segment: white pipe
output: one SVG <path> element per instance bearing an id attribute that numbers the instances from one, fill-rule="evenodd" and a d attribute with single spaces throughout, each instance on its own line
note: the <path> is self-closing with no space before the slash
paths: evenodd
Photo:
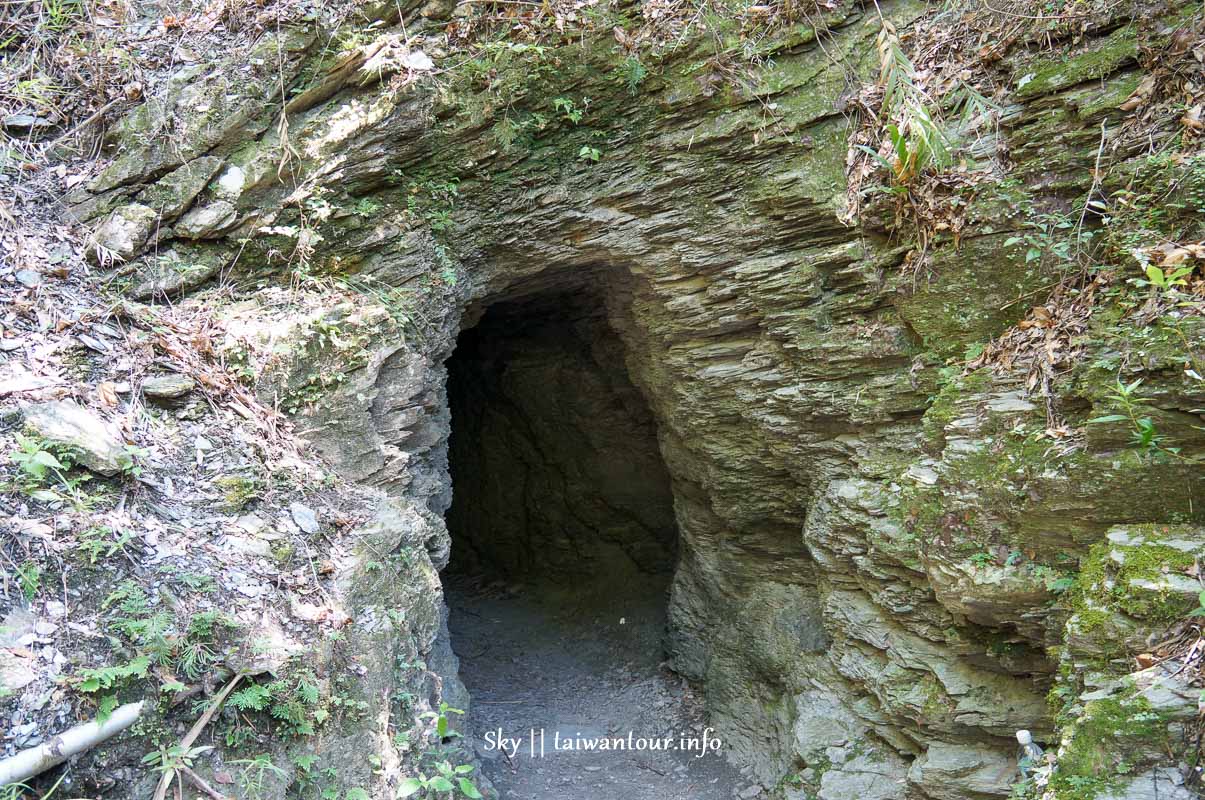
<path id="1" fill-rule="evenodd" d="M 94 721 L 75 726 L 47 742 L 25 750 L 0 762 L 0 787 L 27 780 L 79 753 L 86 751 L 131 726 L 139 717 L 143 708 L 143 701 L 119 706 L 102 724 Z"/>

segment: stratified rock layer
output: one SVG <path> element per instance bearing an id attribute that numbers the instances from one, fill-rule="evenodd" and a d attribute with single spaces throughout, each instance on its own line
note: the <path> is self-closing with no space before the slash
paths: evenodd
<path id="1" fill-rule="evenodd" d="M 222 73 L 179 75 L 117 131 L 115 162 L 72 201 L 85 217 L 116 207 L 112 220 L 131 218 L 129 201 L 190 157 L 223 158 L 231 166 L 197 196 L 179 235 L 217 238 L 209 244 L 166 240 L 136 273 L 130 291 L 140 297 L 194 290 L 221 269 L 268 279 L 284 267 L 344 275 L 362 301 L 286 317 L 250 295 L 225 317 L 260 346 L 259 391 L 293 412 L 318 451 L 352 478 L 383 487 L 404 502 L 442 514 L 450 505 L 444 368 L 458 335 L 494 303 L 516 305 L 589 286 L 622 344 L 628 374 L 650 409 L 669 476 L 680 540 L 670 608 L 672 664 L 705 690 L 711 714 L 736 757 L 789 796 L 975 798 L 1007 794 L 1017 728 L 1048 738 L 1054 726 L 1044 700 L 1055 667 L 1045 652 L 1064 636 L 1058 581 L 1111 525 L 1199 517 L 1205 506 L 1191 460 L 1146 458 L 1127 449 L 1124 429 L 1101 427 L 1073 449 L 1047 439 L 1047 410 L 1010 376 L 938 368 L 1015 324 L 1049 278 L 1007 239 L 1028 225 L 1015 186 L 986 187 L 967 204 L 968 235 L 932 243 L 929 274 L 911 276 L 900 267 L 909 247 L 875 230 L 842 225 L 848 122 L 838 111 L 849 71 L 866 74 L 880 24 L 877 14 L 835 13 L 822 48 L 810 28 L 793 29 L 767 45 L 771 59 L 747 82 L 725 83 L 698 41 L 661 60 L 637 87 L 616 79 L 623 55 L 608 34 L 496 56 L 485 72 L 523 80 L 502 105 L 470 75 L 379 84 L 387 69 L 349 81 L 346 65 L 296 86 L 288 117 L 289 142 L 255 96 L 199 120 L 182 153 L 139 144 L 225 85 Z M 1021 180 L 1065 197 L 1089 186 L 1103 119 L 1135 83 L 1134 39 L 1112 35 L 1084 46 L 1124 50 L 1080 75 L 1072 58 L 1055 70 L 1025 57 L 1007 68 L 1013 89 L 1000 133 Z M 1141 357 L 1131 352 L 1126 321 L 1093 320 L 1084 364 L 1056 388 L 1073 425 L 1110 411 L 1108 389 L 1120 371 L 1141 372 L 1163 428 L 1187 455 L 1203 444 L 1196 413 L 1205 400 L 1161 321 L 1144 330 Z M 308 60 L 309 32 L 284 32 L 281 71 L 289 81 Z M 901 27 L 923 10 L 903 1 L 882 9 Z M 582 119 L 561 118 L 554 97 L 576 99 Z M 1177 335 L 1199 341 L 1198 321 L 1177 322 Z"/>

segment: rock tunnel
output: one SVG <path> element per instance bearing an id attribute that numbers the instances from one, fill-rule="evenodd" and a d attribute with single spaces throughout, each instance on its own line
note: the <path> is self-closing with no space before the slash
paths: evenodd
<path id="1" fill-rule="evenodd" d="M 601 299 L 591 293 L 555 292 L 490 306 L 475 326 L 463 332 L 449 366 L 449 399 L 454 421 L 449 451 L 455 497 L 447 521 L 453 536 L 453 572 L 476 572 L 511 581 L 610 585 L 617 580 L 664 587 L 673 566 L 676 538 L 670 480 L 659 453 L 654 419 L 647 405 L 626 374 L 622 344 L 606 321 Z"/>
<path id="2" fill-rule="evenodd" d="M 688 737 L 702 729 L 702 710 L 687 684 L 666 668 L 666 608 L 679 545 L 670 477 L 661 456 L 653 413 L 627 373 L 623 343 L 608 322 L 602 297 L 588 289 L 562 287 L 492 304 L 461 334 L 448 365 L 448 398 L 453 420 L 449 454 L 454 499 L 446 517 L 453 544 L 445 581 L 452 639 L 473 704 L 470 720 L 485 771 L 506 797 L 559 797 L 570 787 L 578 797 L 694 797 L 731 797 L 732 775 L 721 757 L 701 762 L 686 752 L 636 750 L 640 740 Z M 589 743 L 618 738 L 632 751 L 605 753 L 560 750 L 566 740 Z M 508 752 L 504 739 L 521 740 L 522 753 Z"/>

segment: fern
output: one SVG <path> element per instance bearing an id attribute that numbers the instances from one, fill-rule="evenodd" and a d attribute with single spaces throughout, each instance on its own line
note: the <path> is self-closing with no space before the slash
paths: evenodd
<path id="1" fill-rule="evenodd" d="M 233 693 L 227 700 L 227 704 L 237 709 L 248 711 L 262 711 L 266 709 L 272 698 L 273 693 L 267 686 L 255 684 Z"/>
<path id="2" fill-rule="evenodd" d="M 136 677 L 145 677 L 149 668 L 149 659 L 143 655 L 121 665 L 108 667 L 81 670 L 78 676 L 80 680 L 79 687 L 81 691 L 92 693 L 112 688 L 129 678 Z"/>

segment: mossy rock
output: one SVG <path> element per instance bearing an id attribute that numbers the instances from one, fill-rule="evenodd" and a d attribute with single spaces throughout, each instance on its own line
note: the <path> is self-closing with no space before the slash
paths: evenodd
<path id="1" fill-rule="evenodd" d="M 943 356 L 962 356 L 968 346 L 993 339 L 1021 319 L 1028 310 L 1025 303 L 1015 301 L 1037 290 L 1045 279 L 1036 265 L 1025 263 L 1023 249 L 1003 247 L 1006 235 L 1002 233 L 979 237 L 962 243 L 961 248 L 943 247 L 933 253 L 928 272 L 917 277 L 916 290 L 899 299 L 897 306 L 901 315 L 923 340 L 926 347 Z"/>
<path id="2" fill-rule="evenodd" d="M 1094 40 L 1080 53 L 1069 58 L 1062 54 L 1032 62 L 1018 70 L 1021 74 L 1017 78 L 1015 91 L 1018 97 L 1026 99 L 1048 94 L 1086 82 L 1103 78 L 1125 65 L 1135 61 L 1138 54 L 1138 46 L 1136 25 L 1129 25 L 1119 29 L 1104 39 Z"/>
<path id="3" fill-rule="evenodd" d="M 1199 605 L 1200 582 L 1189 574 L 1205 555 L 1205 528 L 1186 525 L 1145 525 L 1112 528 L 1107 534 L 1105 541 L 1093 547 L 1083 566 L 1080 578 L 1081 608 L 1092 610 L 1110 609 L 1157 628 L 1184 618 Z"/>

